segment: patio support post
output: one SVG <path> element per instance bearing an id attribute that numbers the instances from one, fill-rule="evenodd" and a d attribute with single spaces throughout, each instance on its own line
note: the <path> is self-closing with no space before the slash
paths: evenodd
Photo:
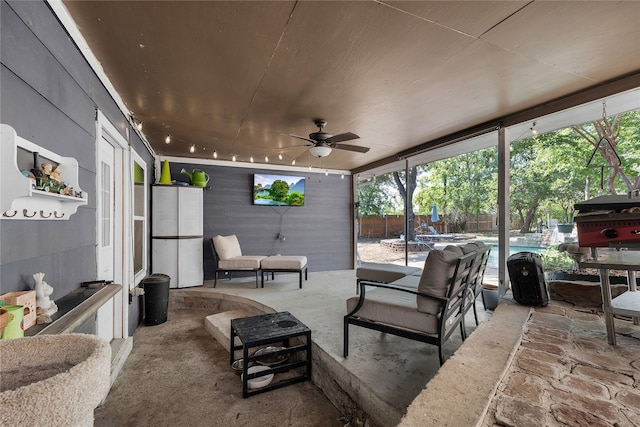
<path id="1" fill-rule="evenodd" d="M 412 201 L 410 200 L 408 195 L 412 193 L 409 190 L 409 162 L 408 157 L 405 161 L 405 205 L 404 209 L 405 235 L 405 266 L 409 265 L 408 264 L 409 250 L 408 251 L 409 235 L 409 228 L 410 224 L 408 219 L 409 217 L 408 213 L 410 209 L 413 209 L 412 205 Z M 410 225 L 413 226 L 413 224 Z"/>
<path id="2" fill-rule="evenodd" d="M 508 136 L 508 129 L 501 126 L 498 130 L 498 229 L 499 233 L 498 240 L 499 247 L 498 266 L 499 288 L 499 295 L 503 296 L 508 288 L 509 284 L 506 261 L 509 255 L 510 219 L 510 142 Z"/>
<path id="3" fill-rule="evenodd" d="M 352 173 L 351 178 L 351 194 L 353 223 L 352 230 L 352 264 L 354 269 L 360 266 L 360 262 L 359 256 L 357 248 L 360 231 L 359 204 L 357 186 L 358 179 L 358 175 Z"/>

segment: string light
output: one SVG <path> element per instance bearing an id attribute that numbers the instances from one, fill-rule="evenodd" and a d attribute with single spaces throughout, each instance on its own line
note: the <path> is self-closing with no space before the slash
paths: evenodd
<path id="1" fill-rule="evenodd" d="M 169 135 L 167 135 L 165 139 L 165 143 L 168 144 L 171 142 L 171 136 Z"/>
<path id="2" fill-rule="evenodd" d="M 253 163 L 254 163 L 254 159 L 253 156 L 250 156 L 250 162 Z"/>
<path id="3" fill-rule="evenodd" d="M 295 165 L 296 163 L 296 159 L 293 159 L 291 163 L 291 165 Z"/>
<path id="4" fill-rule="evenodd" d="M 329 172 L 328 170 L 325 170 L 325 176 L 328 176 Z"/>
<path id="5" fill-rule="evenodd" d="M 344 179 L 344 174 L 341 174 L 341 179 Z"/>
<path id="6" fill-rule="evenodd" d="M 236 161 L 236 157 L 235 153 L 232 157 L 232 161 L 235 162 Z"/>
<path id="7" fill-rule="evenodd" d="M 279 160 L 282 160 L 283 158 L 282 153 L 279 153 L 278 156 Z"/>
<path id="8" fill-rule="evenodd" d="M 265 159 L 264 157 L 266 163 L 270 162 L 269 161 L 268 157 L 269 156 L 265 155 Z"/>
<path id="9" fill-rule="evenodd" d="M 530 128 L 532 135 L 536 136 L 538 133 L 539 132 L 535 129 L 536 123 L 535 121 L 534 121 L 531 128 Z"/>
<path id="10" fill-rule="evenodd" d="M 195 146 L 196 145 L 192 144 L 189 150 L 191 152 L 189 153 L 194 153 L 195 151 Z"/>
<path id="11" fill-rule="evenodd" d="M 136 126 L 139 132 L 140 131 L 141 131 L 143 127 L 143 123 L 142 122 L 138 122 Z"/>
<path id="12" fill-rule="evenodd" d="M 213 154 L 213 158 L 216 159 L 218 158 L 218 155 L 216 150 L 214 150 Z"/>

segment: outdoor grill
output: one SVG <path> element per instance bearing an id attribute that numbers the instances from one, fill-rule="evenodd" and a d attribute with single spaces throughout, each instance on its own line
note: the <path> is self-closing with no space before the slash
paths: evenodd
<path id="1" fill-rule="evenodd" d="M 623 196 L 601 196 L 575 204 L 575 209 L 579 211 L 575 218 L 577 226 L 579 245 L 583 247 L 606 247 L 617 244 L 640 244 L 640 198 L 637 191 Z"/>

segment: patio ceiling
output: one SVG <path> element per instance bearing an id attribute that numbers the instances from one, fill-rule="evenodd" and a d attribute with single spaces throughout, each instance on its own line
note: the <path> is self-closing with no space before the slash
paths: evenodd
<path id="1" fill-rule="evenodd" d="M 429 143 L 474 127 L 480 128 L 502 121 L 511 126 L 557 111 L 640 86 L 640 2 L 508 1 L 467 2 L 359 1 L 198 1 L 66 1 L 65 5 L 102 68 L 156 152 L 161 155 L 212 159 L 215 149 L 219 160 L 230 160 L 235 153 L 242 162 L 253 156 L 256 162 L 289 165 L 294 158 L 301 164 L 356 171 L 397 159 L 397 154 L 417 147 L 428 148 Z M 372 148 L 366 154 L 336 149 L 324 159 L 310 158 L 304 143 L 285 134 L 306 135 L 316 130 L 312 118 L 326 118 L 329 133 L 354 132 L 361 138 L 349 143 Z M 631 105 L 640 106 L 636 91 Z M 166 135 L 171 135 L 171 144 L 165 144 Z"/>

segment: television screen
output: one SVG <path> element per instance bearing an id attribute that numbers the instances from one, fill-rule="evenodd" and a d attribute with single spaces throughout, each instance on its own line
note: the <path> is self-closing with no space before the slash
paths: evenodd
<path id="1" fill-rule="evenodd" d="M 279 175 L 267 174 L 254 174 L 253 191 L 253 205 L 283 206 L 303 206 L 305 198 L 305 178 L 298 176 Z"/>

